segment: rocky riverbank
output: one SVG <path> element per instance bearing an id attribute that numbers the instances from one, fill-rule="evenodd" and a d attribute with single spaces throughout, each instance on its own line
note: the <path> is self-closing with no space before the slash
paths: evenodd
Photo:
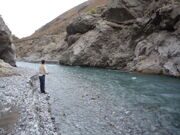
<path id="1" fill-rule="evenodd" d="M 44 59 L 39 60 L 30 60 L 26 59 L 28 60 L 24 59 L 19 59 L 18 62 L 22 62 L 33 63 L 40 63 L 42 62 L 40 61 Z M 59 61 L 57 60 L 46 60 L 46 64 L 59 64 Z"/>
<path id="2" fill-rule="evenodd" d="M 36 73 L 27 69 L 23 69 L 19 68 L 14 70 L 18 73 L 20 74 L 9 77 L 1 77 L 0 80 L 0 134 L 3 135 L 7 134 L 10 135 L 23 135 L 21 134 L 28 135 L 46 135 L 44 134 L 51 135 L 56 135 L 56 130 L 55 132 L 53 121 L 51 117 L 51 111 L 49 101 L 50 97 L 47 95 L 40 94 L 38 87 L 37 78 L 38 80 L 37 76 L 34 76 Z"/>

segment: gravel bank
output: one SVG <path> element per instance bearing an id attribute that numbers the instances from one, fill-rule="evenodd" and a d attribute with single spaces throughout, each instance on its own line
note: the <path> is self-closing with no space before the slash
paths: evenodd
<path id="1" fill-rule="evenodd" d="M 38 85 L 37 76 L 32 76 L 36 74 L 36 73 L 27 69 L 17 68 L 17 72 L 21 74 L 17 76 L 5 77 L 0 78 L 0 134 L 3 135 L 7 134 L 10 135 L 56 135 L 56 133 L 51 115 L 51 111 L 49 102 L 50 96 L 48 95 L 40 94 L 38 87 Z"/>

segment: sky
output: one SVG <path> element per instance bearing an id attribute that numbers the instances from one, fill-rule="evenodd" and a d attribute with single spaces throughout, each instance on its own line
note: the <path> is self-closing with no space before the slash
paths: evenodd
<path id="1" fill-rule="evenodd" d="M 0 14 L 9 28 L 13 34 L 20 38 L 28 36 L 35 32 L 35 31 L 61 14 L 78 5 L 88 0 L 0 0 Z"/>

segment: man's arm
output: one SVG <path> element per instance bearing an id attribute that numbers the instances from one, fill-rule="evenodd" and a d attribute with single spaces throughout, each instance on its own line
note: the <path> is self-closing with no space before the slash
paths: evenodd
<path id="1" fill-rule="evenodd" d="M 44 70 L 47 75 L 48 73 L 48 71 L 45 65 L 44 66 Z"/>

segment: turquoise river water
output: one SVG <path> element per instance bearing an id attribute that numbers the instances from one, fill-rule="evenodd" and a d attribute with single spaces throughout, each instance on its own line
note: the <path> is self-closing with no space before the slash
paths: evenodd
<path id="1" fill-rule="evenodd" d="M 51 101 L 52 113 L 55 118 L 57 130 L 61 135 L 180 135 L 180 79 L 163 76 L 151 75 L 146 75 L 131 73 L 125 73 L 123 72 L 105 69 L 89 68 L 73 67 L 69 67 L 58 65 L 48 64 L 47 66 L 49 74 L 46 78 L 46 91 L 51 95 Z M 38 64 L 18 62 L 18 66 L 31 68 L 38 71 Z"/>

